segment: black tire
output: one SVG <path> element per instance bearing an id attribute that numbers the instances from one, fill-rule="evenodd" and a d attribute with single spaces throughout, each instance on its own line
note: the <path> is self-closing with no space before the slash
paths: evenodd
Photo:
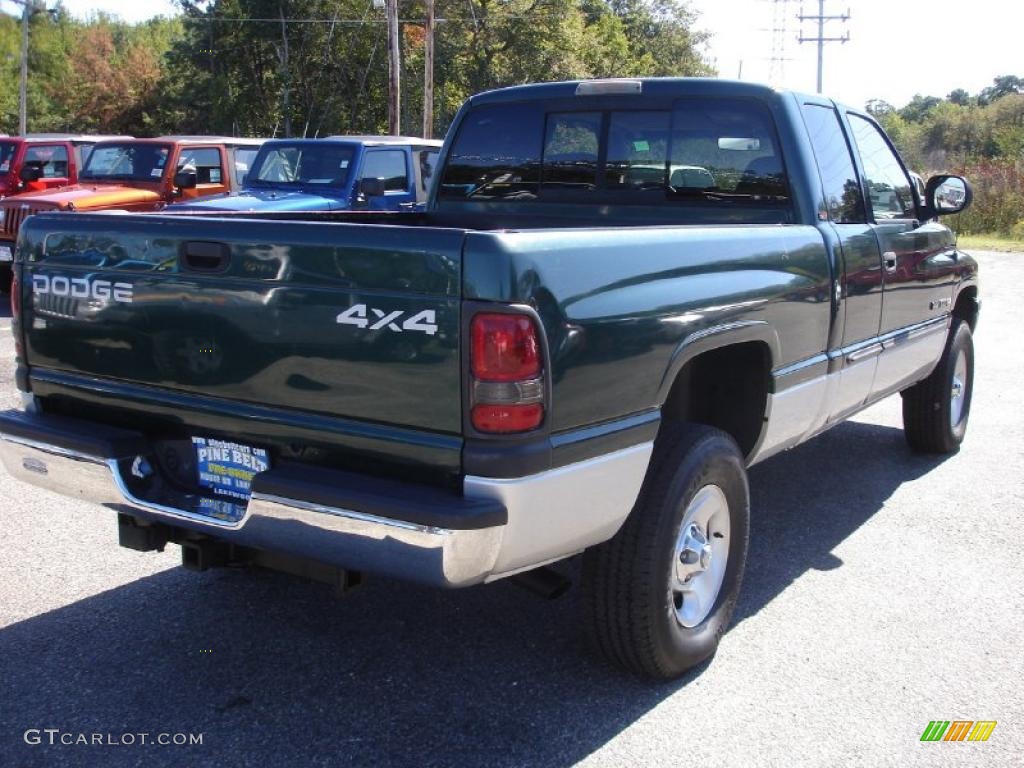
<path id="1" fill-rule="evenodd" d="M 13 274 L 11 264 L 7 263 L 0 264 L 0 295 L 7 295 L 10 293 Z"/>
<path id="2" fill-rule="evenodd" d="M 972 334 L 967 322 L 954 318 L 941 359 L 927 378 L 902 392 L 903 421 L 906 440 L 914 452 L 947 454 L 957 451 L 965 436 L 973 391 L 974 355 Z M 954 419 L 954 376 L 958 359 L 962 354 L 966 362 L 966 375 L 959 385 L 963 390 L 959 418 Z"/>
<path id="3" fill-rule="evenodd" d="M 582 577 L 584 628 L 591 645 L 608 660 L 645 678 L 673 679 L 713 655 L 729 624 L 742 581 L 749 540 L 749 494 L 744 459 L 732 438 L 722 431 L 701 425 L 665 424 L 657 439 L 645 482 L 634 507 L 622 528 L 611 540 L 584 552 Z M 728 504 L 729 532 L 725 574 L 709 613 L 694 627 L 683 626 L 677 618 L 673 583 L 677 541 L 686 510 L 696 495 L 710 486 L 718 486 Z"/>

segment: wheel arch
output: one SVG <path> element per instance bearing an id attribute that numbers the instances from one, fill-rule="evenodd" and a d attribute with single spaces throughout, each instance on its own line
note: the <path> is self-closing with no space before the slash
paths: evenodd
<path id="1" fill-rule="evenodd" d="M 976 329 L 980 311 L 980 301 L 977 283 L 971 282 L 963 285 L 957 294 L 952 311 L 953 316 L 966 322 L 973 333 Z"/>
<path id="2" fill-rule="evenodd" d="M 780 343 L 775 330 L 764 321 L 746 321 L 712 327 L 691 335 L 677 347 L 659 388 L 659 398 L 663 425 L 682 422 L 703 424 L 721 429 L 732 436 L 743 454 L 749 458 L 759 443 L 766 425 L 766 416 L 771 386 L 771 372 L 779 357 Z"/>

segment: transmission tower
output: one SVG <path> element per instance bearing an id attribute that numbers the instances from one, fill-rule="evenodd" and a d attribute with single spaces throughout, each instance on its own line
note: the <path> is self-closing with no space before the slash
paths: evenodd
<path id="1" fill-rule="evenodd" d="M 788 23 L 790 18 L 788 6 L 797 0 L 771 0 L 773 7 L 772 25 L 770 29 L 772 40 L 769 74 L 769 82 L 775 85 L 785 84 L 785 63 L 791 59 L 787 56 L 786 48 L 789 37 Z"/>
<path id="2" fill-rule="evenodd" d="M 848 31 L 839 37 L 825 37 L 825 23 L 831 21 L 838 21 L 844 24 L 850 19 L 849 9 L 845 14 L 829 15 L 825 14 L 825 0 L 818 0 L 818 14 L 804 14 L 802 7 L 798 18 L 801 23 L 801 31 L 798 39 L 801 44 L 808 42 L 817 43 L 817 92 L 822 93 L 823 73 L 823 56 L 824 44 L 830 42 L 846 43 L 850 38 Z M 817 24 L 817 34 L 805 36 L 802 25 L 809 20 Z"/>

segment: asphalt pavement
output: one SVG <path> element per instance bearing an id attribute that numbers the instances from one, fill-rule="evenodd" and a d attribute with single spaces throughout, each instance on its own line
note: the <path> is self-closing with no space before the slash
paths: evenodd
<path id="1" fill-rule="evenodd" d="M 448 593 L 375 578 L 351 596 L 273 574 L 230 569 L 198 574 L 181 569 L 177 546 L 152 555 L 119 549 L 112 514 L 25 486 L 0 473 L 0 766 L 463 766 L 1020 766 L 1024 760 L 1024 343 L 1024 254 L 981 253 L 983 302 L 977 346 L 976 389 L 967 439 L 958 455 L 942 458 L 914 456 L 903 441 L 898 396 L 750 472 L 754 511 L 750 560 L 737 616 L 715 659 L 676 683 L 651 685 L 589 658 L 577 634 L 576 592 L 545 602 L 507 582 Z M 998 723 L 987 742 L 920 742 L 931 720 L 993 720 Z M 9 307 L 0 299 L 0 406 L 15 406 Z M 202 744 L 156 744 L 183 735 Z"/>

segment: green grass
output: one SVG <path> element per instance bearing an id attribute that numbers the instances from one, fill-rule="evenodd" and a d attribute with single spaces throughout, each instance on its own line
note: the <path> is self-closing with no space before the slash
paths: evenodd
<path id="1" fill-rule="evenodd" d="M 1011 237 L 996 234 L 984 235 L 958 235 L 957 246 L 969 251 L 972 249 L 979 250 L 1010 252 L 1024 252 L 1024 240 L 1015 239 Z"/>

